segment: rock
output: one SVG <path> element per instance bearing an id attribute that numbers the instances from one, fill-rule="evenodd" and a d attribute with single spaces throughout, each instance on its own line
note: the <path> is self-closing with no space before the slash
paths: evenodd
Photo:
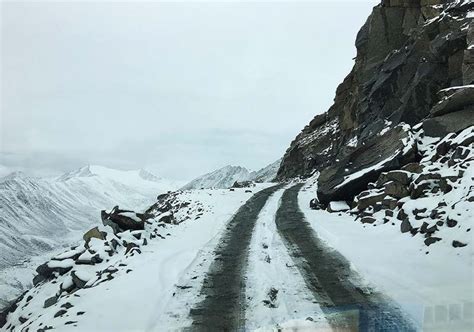
<path id="1" fill-rule="evenodd" d="M 173 224 L 175 223 L 175 219 L 172 213 L 165 213 L 165 214 L 160 216 L 158 220 L 160 222 L 162 222 L 168 224 Z"/>
<path id="2" fill-rule="evenodd" d="M 324 206 L 321 204 L 320 204 L 318 199 L 317 198 L 313 198 L 312 200 L 311 198 L 310 204 L 310 208 L 314 210 L 317 210 L 324 209 Z"/>
<path id="3" fill-rule="evenodd" d="M 394 214 L 393 210 L 385 210 L 385 216 L 388 217 L 393 217 L 394 215 Z"/>
<path id="4" fill-rule="evenodd" d="M 466 46 L 472 43 L 468 38 L 472 33 L 472 18 L 468 17 L 467 13 L 472 3 L 466 1 L 456 4 L 438 0 L 407 1 L 403 0 L 383 0 L 381 5 L 375 6 L 371 14 L 358 33 L 355 42 L 357 51 L 354 66 L 351 71 L 337 88 L 334 103 L 326 113 L 317 115 L 294 139 L 285 153 L 276 178 L 283 180 L 299 177 L 309 177 L 315 170 L 322 171 L 340 161 L 340 174 L 334 174 L 328 177 L 324 176 L 320 183 L 330 182 L 321 191 L 320 201 L 324 203 L 334 200 L 350 200 L 345 197 L 322 197 L 330 190 L 333 176 L 340 177 L 358 171 L 345 161 L 357 159 L 358 147 L 370 145 L 371 138 L 384 129 L 396 127 L 402 122 L 412 126 L 427 118 L 440 100 L 438 91 L 458 85 L 471 84 L 474 77 L 474 51 Z M 460 97 L 467 92 L 456 92 L 455 96 L 437 106 L 445 111 L 451 108 L 467 107 Z M 349 165 L 349 173 L 343 173 L 345 165 Z M 368 158 L 366 166 L 374 165 Z M 468 94 L 465 98 L 472 98 L 472 94 Z M 376 160 L 381 162 L 385 155 Z M 443 123 L 434 120 L 438 125 Z"/>
<path id="5" fill-rule="evenodd" d="M 386 195 L 384 192 L 367 192 L 367 194 L 361 197 L 360 195 L 358 196 L 357 207 L 360 211 L 364 210 L 370 206 L 374 206 L 377 202 L 382 202 Z"/>
<path id="6" fill-rule="evenodd" d="M 377 188 L 381 188 L 383 186 L 387 183 L 393 181 L 400 184 L 405 185 L 405 186 L 409 184 L 411 180 L 412 175 L 408 172 L 400 170 L 396 170 L 394 171 L 386 172 L 382 172 L 379 177 L 376 183 Z"/>
<path id="7" fill-rule="evenodd" d="M 414 162 L 413 163 L 409 163 L 405 165 L 400 169 L 411 173 L 415 173 L 418 174 L 423 172 L 424 166 L 418 163 Z"/>
<path id="8" fill-rule="evenodd" d="M 321 203 L 326 204 L 332 201 L 351 201 L 355 195 L 365 189 L 370 182 L 375 182 L 379 177 L 382 172 L 396 169 L 409 162 L 414 160 L 415 156 L 413 147 L 407 149 L 403 142 L 408 140 L 408 134 L 402 128 L 398 127 L 391 130 L 386 134 L 382 136 L 374 136 L 368 140 L 366 144 L 354 150 L 350 156 L 333 165 L 331 165 L 322 170 L 318 180 L 318 197 Z M 349 163 L 351 166 L 347 173 Z"/>
<path id="9" fill-rule="evenodd" d="M 474 107 L 472 107 L 467 109 L 427 119 L 423 123 L 423 130 L 427 136 L 436 137 L 443 137 L 450 133 L 454 133 L 459 132 L 469 127 L 474 125 Z"/>
<path id="10" fill-rule="evenodd" d="M 132 251 L 133 248 L 137 248 L 138 250 L 139 246 L 137 244 L 133 243 L 128 243 L 126 247 L 125 255 L 126 254 L 127 254 Z"/>
<path id="11" fill-rule="evenodd" d="M 425 239 L 424 242 L 426 246 L 430 246 L 432 244 L 437 242 L 441 240 L 441 238 L 435 237 L 429 237 Z"/>
<path id="12" fill-rule="evenodd" d="M 411 231 L 412 227 L 413 228 L 411 224 L 408 220 L 409 219 L 404 219 L 401 223 L 400 227 L 401 233 L 405 233 Z"/>
<path id="13" fill-rule="evenodd" d="M 448 217 L 446 222 L 448 227 L 452 228 L 456 226 L 458 223 L 457 221 Z"/>
<path id="14" fill-rule="evenodd" d="M 45 300 L 44 303 L 43 308 L 47 308 L 57 303 L 58 299 L 57 295 L 53 296 Z"/>
<path id="15" fill-rule="evenodd" d="M 366 216 L 361 218 L 361 223 L 367 223 L 371 224 L 375 222 L 377 220 L 373 217 L 369 216 Z"/>
<path id="16" fill-rule="evenodd" d="M 86 249 L 88 246 L 88 244 L 91 238 L 96 238 L 101 240 L 105 240 L 105 235 L 100 231 L 99 231 L 98 227 L 94 227 L 88 231 L 83 235 L 83 239 L 85 242 Z"/>
<path id="17" fill-rule="evenodd" d="M 468 245 L 466 244 L 456 240 L 453 240 L 452 242 L 452 246 L 455 248 L 464 247 Z"/>
<path id="18" fill-rule="evenodd" d="M 55 313 L 54 318 L 61 317 L 68 312 L 66 311 L 68 310 L 63 309 L 59 310 L 59 311 Z"/>
<path id="19" fill-rule="evenodd" d="M 386 195 L 394 197 L 399 199 L 408 196 L 410 194 L 406 186 L 399 182 L 391 181 L 389 182 L 384 184 L 384 191 Z"/>
<path id="20" fill-rule="evenodd" d="M 410 197 L 411 199 L 415 199 L 426 196 L 425 195 L 427 190 L 428 190 L 431 188 L 431 184 L 430 183 L 425 181 L 426 182 L 424 182 L 417 184 L 412 184 L 409 189 L 410 189 Z"/>
<path id="21" fill-rule="evenodd" d="M 434 117 L 462 110 L 467 106 L 474 105 L 474 86 L 464 86 L 457 88 L 451 88 L 439 91 L 442 99 L 435 105 L 433 107 L 430 112 Z"/>
<path id="22" fill-rule="evenodd" d="M 331 202 L 328 204 L 327 211 L 332 213 L 335 212 L 340 212 L 349 210 L 350 208 L 346 202 L 342 201 L 337 201 L 339 202 Z"/>
<path id="23" fill-rule="evenodd" d="M 71 273 L 72 280 L 74 284 L 77 288 L 84 288 L 86 285 L 88 281 L 89 280 L 84 280 L 80 278 L 77 274 L 77 272 L 73 271 Z"/>
<path id="24" fill-rule="evenodd" d="M 398 201 L 395 199 L 391 197 L 384 197 L 382 201 L 382 203 L 383 207 L 387 208 L 391 210 L 395 209 L 397 206 Z"/>
<path id="25" fill-rule="evenodd" d="M 254 185 L 252 181 L 235 181 L 231 188 L 241 188 L 250 187 Z"/>
<path id="26" fill-rule="evenodd" d="M 144 230 L 144 223 L 145 215 L 135 213 L 129 210 L 120 210 L 118 206 L 115 206 L 110 213 L 103 211 L 101 213 L 102 220 L 104 225 L 108 225 L 112 227 L 117 234 L 116 230 L 124 231 L 129 230 Z M 116 227 L 112 225 L 115 223 Z"/>

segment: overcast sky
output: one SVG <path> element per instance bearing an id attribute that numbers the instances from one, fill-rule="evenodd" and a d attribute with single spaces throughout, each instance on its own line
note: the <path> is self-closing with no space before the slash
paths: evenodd
<path id="1" fill-rule="evenodd" d="M 231 163 L 257 169 L 281 157 L 291 141 L 314 116 L 327 110 L 333 101 L 336 87 L 349 72 L 353 64 L 355 35 L 377 1 L 330 1 L 296 2 L 178 2 L 174 3 L 152 2 L 33 2 L 25 3 L 5 2 L 1 3 L 1 63 L 0 170 L 23 169 L 38 175 L 64 172 L 90 163 L 123 169 L 146 168 L 163 177 L 185 180 Z"/>

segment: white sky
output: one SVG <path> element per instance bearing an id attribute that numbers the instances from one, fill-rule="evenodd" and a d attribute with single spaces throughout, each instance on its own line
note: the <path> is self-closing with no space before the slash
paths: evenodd
<path id="1" fill-rule="evenodd" d="M 231 163 L 257 169 L 281 157 L 291 141 L 316 114 L 326 111 L 333 101 L 336 87 L 349 72 L 353 64 L 355 36 L 377 1 L 333 1 L 295 2 L 167 2 L 31 2 L 27 3 L 3 2 L 1 6 L 1 57 L 0 168 L 23 169 L 39 175 L 65 171 L 90 163 L 119 168 L 146 168 L 161 176 L 185 180 Z"/>

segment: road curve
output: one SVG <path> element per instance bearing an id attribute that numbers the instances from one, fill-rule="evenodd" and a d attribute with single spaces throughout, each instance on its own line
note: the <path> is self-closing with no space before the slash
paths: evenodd
<path id="1" fill-rule="evenodd" d="M 335 330 L 366 331 L 416 331 L 413 325 L 390 299 L 373 290 L 369 292 L 363 291 L 350 281 L 358 277 L 351 269 L 348 260 L 338 252 L 326 246 L 318 237 L 305 218 L 298 205 L 298 194 L 303 184 L 298 184 L 286 190 L 282 196 L 281 203 L 276 215 L 276 220 L 277 229 L 300 272 L 303 276 L 308 287 L 318 301 L 330 324 Z"/>
<path id="2" fill-rule="evenodd" d="M 200 292 L 204 299 L 190 311 L 190 316 L 193 322 L 190 331 L 235 331 L 244 329 L 245 307 L 245 283 L 243 279 L 247 266 L 247 261 L 252 234 L 259 214 L 270 196 L 285 185 L 280 184 L 260 191 L 255 194 L 243 205 L 239 209 L 229 222 L 220 242 L 215 251 L 215 259 L 209 269 Z"/>

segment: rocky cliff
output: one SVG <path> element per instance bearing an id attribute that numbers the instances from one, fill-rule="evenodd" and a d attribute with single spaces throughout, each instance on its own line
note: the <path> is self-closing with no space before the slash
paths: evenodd
<path id="1" fill-rule="evenodd" d="M 446 1 L 440 0 L 383 0 L 373 11 L 357 35 L 355 44 L 357 51 L 354 67 L 337 89 L 334 103 L 327 112 L 316 116 L 296 137 L 286 152 L 278 172 L 277 179 L 282 180 L 297 177 L 307 177 L 319 170 L 318 191 L 319 199 L 324 203 L 334 200 L 352 201 L 355 195 L 366 189 L 369 182 L 375 182 L 383 171 L 399 169 L 406 164 L 420 160 L 412 128 L 419 124 L 427 136 L 442 137 L 450 133 L 456 133 L 474 124 L 474 3 L 469 0 Z"/>

